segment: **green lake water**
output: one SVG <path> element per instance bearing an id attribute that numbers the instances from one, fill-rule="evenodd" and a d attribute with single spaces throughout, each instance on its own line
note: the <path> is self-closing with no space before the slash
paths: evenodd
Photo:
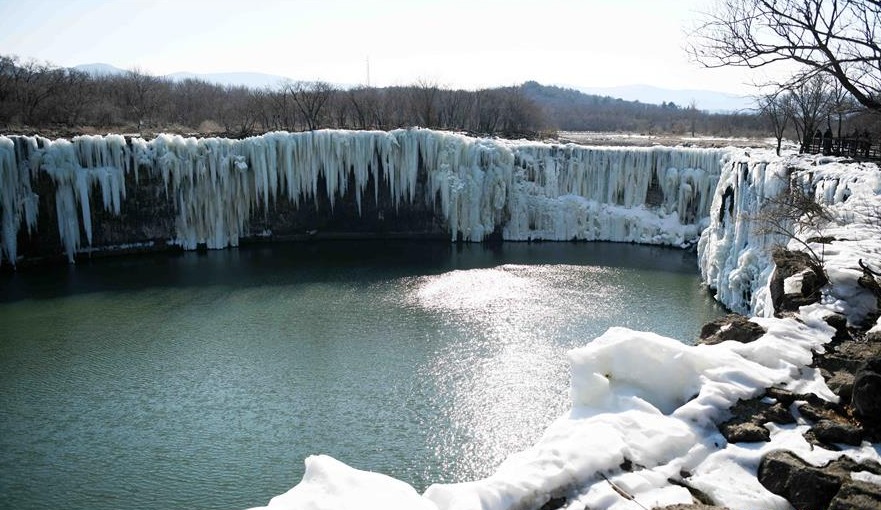
<path id="1" fill-rule="evenodd" d="M 613 325 L 648 330 L 692 343 L 701 325 L 724 312 L 699 285 L 695 256 L 678 250 L 614 243 L 511 243 L 492 245 L 403 242 L 341 242 L 276 244 L 213 252 L 104 259 L 68 267 L 34 268 L 0 276 L 0 508 L 134 509 L 238 509 L 265 504 L 300 481 L 305 456 L 326 453 L 357 468 L 381 472 L 408 482 L 421 491 L 432 483 L 465 481 L 489 475 L 505 457 L 534 443 L 549 423 L 569 408 L 566 350 L 584 345 Z"/>

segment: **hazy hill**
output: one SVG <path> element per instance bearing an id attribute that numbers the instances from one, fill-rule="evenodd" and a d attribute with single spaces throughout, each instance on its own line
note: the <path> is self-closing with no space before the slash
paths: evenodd
<path id="1" fill-rule="evenodd" d="M 660 88 L 647 85 L 632 85 L 617 87 L 576 87 L 581 91 L 592 95 L 609 96 L 631 101 L 639 101 L 644 103 L 659 104 L 672 102 L 685 108 L 694 100 L 698 109 L 711 112 L 730 112 L 745 111 L 755 108 L 755 100 L 748 96 L 743 96 L 713 91 L 693 89 L 679 90 Z"/>
<path id="2" fill-rule="evenodd" d="M 711 112 L 731 112 L 748 110 L 754 106 L 751 98 L 713 91 L 693 89 L 687 90 L 675 90 L 643 85 L 632 85 L 617 87 L 569 87 L 564 90 L 582 93 L 587 96 L 607 97 L 650 104 L 674 103 L 679 106 L 686 107 L 694 100 L 698 109 Z M 282 82 L 293 78 L 272 74 L 251 72 L 203 73 L 177 72 L 164 76 L 174 81 L 181 81 L 185 79 L 198 79 L 221 85 L 245 86 L 252 88 L 275 88 Z M 94 76 L 104 76 L 124 73 L 127 71 L 105 63 L 95 63 L 74 66 L 74 69 L 86 72 Z M 570 95 L 573 100 L 578 101 L 578 95 Z"/>
<path id="3" fill-rule="evenodd" d="M 163 76 L 173 81 L 182 81 L 188 79 L 198 79 L 211 83 L 223 85 L 242 86 L 253 88 L 275 88 L 284 81 L 290 79 L 282 76 L 263 73 L 249 72 L 205 73 L 178 72 Z M 93 76 L 103 76 L 123 74 L 127 71 L 108 64 L 96 63 L 73 66 L 73 69 L 85 72 Z"/>
<path id="4" fill-rule="evenodd" d="M 622 131 L 648 133 L 685 133 L 693 131 L 710 134 L 738 132 L 743 133 L 761 129 L 754 115 L 735 113 L 712 113 L 705 110 L 698 101 L 695 109 L 689 108 L 689 103 L 677 103 L 674 99 L 662 100 L 658 104 L 635 100 L 627 100 L 606 95 L 587 94 L 577 89 L 543 85 L 531 80 L 520 87 L 526 96 L 540 107 L 548 120 L 555 128 L 567 131 Z"/>

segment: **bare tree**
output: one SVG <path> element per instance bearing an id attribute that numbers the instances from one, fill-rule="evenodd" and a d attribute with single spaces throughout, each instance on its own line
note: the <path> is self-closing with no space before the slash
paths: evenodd
<path id="1" fill-rule="evenodd" d="M 432 128 L 437 127 L 439 104 L 440 89 L 436 82 L 423 79 L 418 79 L 416 84 L 409 88 L 412 117 L 418 119 L 418 123 L 423 127 Z"/>
<path id="2" fill-rule="evenodd" d="M 439 102 L 439 124 L 442 129 L 464 129 L 472 109 L 473 93 L 460 89 L 458 90 L 447 90 L 442 92 Z"/>
<path id="3" fill-rule="evenodd" d="M 257 125 L 262 105 L 265 100 L 266 92 L 261 90 L 250 90 L 245 87 L 235 87 L 229 86 L 224 89 L 226 98 L 218 112 L 219 118 L 218 120 L 228 134 L 239 137 L 245 137 L 253 134 Z"/>
<path id="4" fill-rule="evenodd" d="M 526 97 L 521 88 L 517 87 L 509 87 L 499 90 L 501 102 L 500 132 L 503 136 L 510 137 L 533 136 L 538 130 L 543 129 L 541 111 L 533 101 Z"/>
<path id="5" fill-rule="evenodd" d="M 376 89 L 367 87 L 360 86 L 351 89 L 346 93 L 346 97 L 351 105 L 354 124 L 357 129 L 369 129 L 378 127 L 376 121 L 378 114 L 379 96 Z"/>
<path id="6" fill-rule="evenodd" d="M 146 125 L 150 125 L 156 121 L 164 102 L 168 99 L 164 96 L 170 84 L 161 78 L 146 73 L 136 68 L 129 71 L 118 80 L 120 98 L 140 130 Z"/>
<path id="7" fill-rule="evenodd" d="M 53 100 L 64 93 L 65 84 L 68 74 L 66 70 L 32 60 L 25 62 L 21 62 L 14 58 L 5 59 L 0 65 L 4 76 L 0 85 L 0 100 L 9 100 L 7 111 L 10 119 L 29 124 L 39 125 L 57 120 L 52 117 L 49 107 Z"/>
<path id="8" fill-rule="evenodd" d="M 504 93 L 499 89 L 490 89 L 476 91 L 475 102 L 475 108 L 476 118 L 473 124 L 472 130 L 482 134 L 491 135 L 495 134 L 500 129 L 502 122 L 504 107 Z"/>
<path id="9" fill-rule="evenodd" d="M 269 88 L 264 89 L 264 96 L 269 108 L 262 108 L 263 119 L 262 123 L 265 129 L 283 129 L 291 131 L 297 130 L 299 117 L 301 117 L 299 108 L 294 100 L 294 91 L 303 86 L 289 80 L 282 83 L 281 87 L 277 91 Z"/>
<path id="10" fill-rule="evenodd" d="M 717 7 L 694 32 L 689 52 L 696 61 L 707 67 L 738 66 L 752 68 L 759 68 L 780 62 L 798 63 L 803 69 L 786 84 L 790 87 L 818 75 L 835 78 L 860 104 L 870 110 L 881 111 L 881 4 L 880 0 L 719 0 Z"/>
<path id="11" fill-rule="evenodd" d="M 800 82 L 790 89 L 790 104 L 792 111 L 792 118 L 802 143 L 801 148 L 802 152 L 809 150 L 816 133 L 821 125 L 821 120 L 827 116 L 829 111 L 829 91 L 827 83 L 827 78 L 823 75 L 816 75 L 806 81 Z"/>
<path id="12" fill-rule="evenodd" d="M 691 135 L 692 139 L 695 136 L 696 126 L 699 111 L 697 106 L 697 102 L 695 99 L 691 99 L 687 108 L 687 112 L 689 121 Z"/>
<path id="13" fill-rule="evenodd" d="M 751 218 L 754 223 L 756 234 L 770 234 L 783 236 L 787 240 L 794 240 L 803 246 L 810 257 L 812 269 L 819 274 L 823 274 L 823 253 L 818 254 L 812 247 L 810 242 L 812 238 L 820 237 L 823 228 L 836 220 L 829 209 L 817 201 L 813 194 L 794 182 L 790 182 L 787 189 L 775 197 L 768 199 L 762 208 L 761 212 Z"/>
<path id="14" fill-rule="evenodd" d="M 859 110 L 852 97 L 839 82 L 834 82 L 828 89 L 828 110 L 829 117 L 826 122 L 831 130 L 831 118 L 833 115 L 837 117 L 837 137 L 841 138 L 844 117 Z"/>
<path id="15" fill-rule="evenodd" d="M 334 86 L 326 82 L 321 81 L 309 82 L 298 81 L 290 84 L 286 87 L 289 91 L 294 102 L 303 116 L 308 130 L 315 130 L 321 128 L 322 114 L 322 110 L 329 99 L 336 91 Z"/>
<path id="16" fill-rule="evenodd" d="M 773 130 L 776 141 L 776 153 L 779 157 L 783 138 L 793 112 L 792 107 L 792 98 L 790 93 L 786 91 L 778 91 L 778 92 L 767 94 L 758 98 L 758 102 L 761 115 L 768 120 Z"/>

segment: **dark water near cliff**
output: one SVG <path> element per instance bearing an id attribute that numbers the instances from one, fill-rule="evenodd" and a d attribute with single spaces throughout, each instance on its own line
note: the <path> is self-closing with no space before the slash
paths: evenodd
<path id="1" fill-rule="evenodd" d="M 432 482 L 455 482 L 486 476 L 509 454 L 534 443 L 548 423 L 568 408 L 566 350 L 585 344 L 614 324 L 645 329 L 691 342 L 702 324 L 722 313 L 698 284 L 695 258 L 678 250 L 608 243 L 507 244 L 496 246 L 401 242 L 336 242 L 321 244 L 292 244 L 185 255 L 110 259 L 72 267 L 36 269 L 0 277 L 0 508 L 118 509 L 239 508 L 262 505 L 300 480 L 305 456 L 326 453 L 358 468 L 383 472 L 412 483 L 420 491 Z"/>

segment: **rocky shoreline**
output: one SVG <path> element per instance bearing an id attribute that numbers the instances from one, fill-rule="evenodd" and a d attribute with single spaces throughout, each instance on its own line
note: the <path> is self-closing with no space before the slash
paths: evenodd
<path id="1" fill-rule="evenodd" d="M 770 426 L 798 424 L 809 426 L 802 436 L 817 448 L 838 451 L 841 445 L 858 446 L 865 442 L 881 443 L 881 334 L 847 326 L 846 317 L 833 313 L 824 320 L 835 329 L 835 334 L 822 351 L 815 351 L 810 368 L 819 370 L 828 387 L 838 396 L 839 402 L 831 402 L 814 393 L 795 393 L 782 388 L 771 387 L 758 397 L 739 401 L 730 411 L 732 416 L 718 426 L 728 443 L 766 442 L 770 440 Z M 776 450 L 764 455 L 758 470 L 758 480 L 768 491 L 783 497 L 799 510 L 867 510 L 881 508 L 881 464 L 873 461 L 856 462 L 844 456 L 819 466 L 813 465 L 788 450 Z M 811 270 L 797 252 L 778 251 L 774 257 L 778 267 L 770 283 L 777 317 L 799 318 L 796 313 L 799 307 L 819 302 L 819 288 L 826 282 L 819 278 L 796 294 L 774 293 L 773 288 L 782 289 L 784 280 L 801 271 Z M 739 314 L 730 314 L 704 326 L 699 343 L 710 345 L 730 340 L 745 343 L 757 340 L 766 332 L 760 325 Z M 668 510 L 719 510 L 727 507 L 713 506 L 713 500 L 699 491 L 690 488 L 696 504 L 664 507 Z M 874 293 L 881 305 L 881 294 L 876 277 L 865 267 L 861 285 Z M 687 486 L 688 473 L 682 473 L 684 479 L 676 483 Z"/>

